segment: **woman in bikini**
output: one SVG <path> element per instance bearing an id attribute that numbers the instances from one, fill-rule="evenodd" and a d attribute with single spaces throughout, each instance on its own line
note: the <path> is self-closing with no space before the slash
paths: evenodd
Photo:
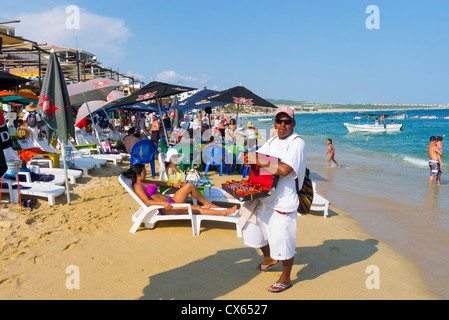
<path id="1" fill-rule="evenodd" d="M 155 205 L 163 206 L 163 209 L 159 209 L 160 214 L 168 215 L 172 214 L 187 214 L 187 208 L 175 208 L 170 204 L 175 203 L 184 203 L 189 195 L 201 202 L 204 206 L 202 207 L 198 205 L 191 205 L 191 207 L 193 214 L 212 215 L 217 215 L 228 216 L 232 214 L 237 210 L 237 206 L 230 208 L 221 208 L 207 201 L 197 188 L 192 183 L 188 183 L 182 186 L 178 183 L 170 183 L 163 181 L 156 181 L 146 180 L 146 169 L 144 164 L 136 163 L 128 170 L 122 173 L 124 176 L 131 179 L 134 191 L 143 202 L 148 206 Z M 171 199 L 170 198 L 158 192 L 158 186 L 164 186 L 180 188 Z"/>
<path id="2" fill-rule="evenodd" d="M 340 167 L 340 166 L 334 158 L 335 154 L 335 149 L 332 144 L 332 139 L 327 139 L 328 151 L 325 153 L 329 154 L 328 164 L 330 168 L 331 166 L 331 161 L 332 161 L 338 166 L 336 167 Z"/>

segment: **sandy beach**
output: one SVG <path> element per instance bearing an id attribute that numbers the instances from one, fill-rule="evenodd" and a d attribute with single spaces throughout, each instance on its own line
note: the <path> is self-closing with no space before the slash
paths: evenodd
<path id="1" fill-rule="evenodd" d="M 326 219 L 316 212 L 299 217 L 297 248 L 292 275 L 293 287 L 280 295 L 267 292 L 267 287 L 279 278 L 281 265 L 264 274 L 255 269 L 262 260 L 260 251 L 244 246 L 231 225 L 217 222 L 203 222 L 200 235 L 193 236 L 189 221 L 160 221 L 154 230 L 141 228 L 134 234 L 129 233 L 132 224 L 131 216 L 138 208 L 137 203 L 126 193 L 117 180 L 118 174 L 128 167 L 125 161 L 122 166 L 108 165 L 85 176 L 72 186 L 72 203 L 68 206 L 64 196 L 58 197 L 56 205 L 51 207 L 41 199 L 33 209 L 21 208 L 17 205 L 3 204 L 0 210 L 0 299 L 9 300 L 36 299 L 93 299 L 210 300 L 214 299 L 249 300 L 355 299 L 438 299 L 423 282 L 420 272 L 415 264 L 366 232 L 346 213 L 331 205 L 330 216 Z M 238 175 L 221 177 L 216 172 L 209 178 L 215 186 L 229 179 L 241 179 Z M 79 288 L 69 288 L 74 271 L 79 270 Z M 378 288 L 368 288 L 374 275 L 373 270 L 378 270 Z"/>

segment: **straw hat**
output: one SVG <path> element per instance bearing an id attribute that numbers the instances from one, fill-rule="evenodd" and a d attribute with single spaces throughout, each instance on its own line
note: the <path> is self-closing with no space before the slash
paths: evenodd
<path id="1" fill-rule="evenodd" d="M 248 121 L 247 126 L 248 127 L 254 127 L 251 121 Z"/>
<path id="2" fill-rule="evenodd" d="M 35 102 L 32 102 L 28 105 L 27 105 L 25 109 L 30 112 L 32 112 L 36 111 L 36 107 L 37 108 L 35 104 L 33 103 Z"/>
<path id="3" fill-rule="evenodd" d="M 179 153 L 176 149 L 172 148 L 170 148 L 167 152 L 165 157 L 164 162 L 170 162 L 171 157 L 176 156 L 180 157 L 179 158 L 178 161 L 180 162 L 182 159 L 184 155 Z"/>

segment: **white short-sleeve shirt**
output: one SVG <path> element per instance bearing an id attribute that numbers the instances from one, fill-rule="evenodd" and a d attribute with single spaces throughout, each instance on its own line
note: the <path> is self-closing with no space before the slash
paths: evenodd
<path id="1" fill-rule="evenodd" d="M 306 164 L 306 153 L 304 140 L 295 133 L 293 133 L 288 137 L 281 140 L 276 136 L 268 140 L 257 152 L 281 159 L 280 161 L 290 166 L 293 170 L 286 176 L 280 176 L 276 189 L 271 191 L 271 195 L 260 199 L 266 206 L 282 212 L 294 212 L 297 210 L 299 203 L 296 187 L 295 177 L 298 177 L 298 185 L 300 189 L 304 179 Z"/>

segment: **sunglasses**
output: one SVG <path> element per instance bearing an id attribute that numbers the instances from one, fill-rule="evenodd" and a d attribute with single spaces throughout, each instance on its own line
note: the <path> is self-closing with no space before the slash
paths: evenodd
<path id="1" fill-rule="evenodd" d="M 291 125 L 293 123 L 293 119 L 277 119 L 276 117 L 275 121 L 278 125 L 279 124 L 285 123 L 287 125 Z"/>

